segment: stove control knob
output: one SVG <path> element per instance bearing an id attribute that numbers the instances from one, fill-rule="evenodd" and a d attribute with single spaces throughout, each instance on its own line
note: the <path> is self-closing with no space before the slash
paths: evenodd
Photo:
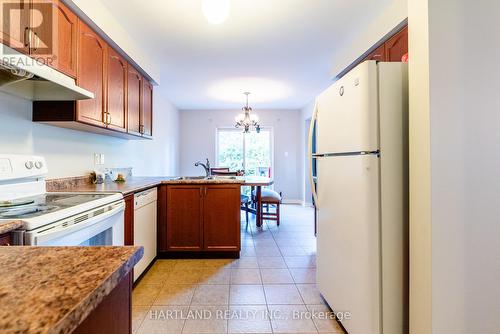
<path id="1" fill-rule="evenodd" d="M 37 169 L 41 169 L 43 167 L 43 163 L 41 161 L 37 161 L 35 162 L 35 166 Z"/>
<path id="2" fill-rule="evenodd" d="M 25 167 L 28 169 L 32 169 L 34 165 L 32 161 L 28 161 L 25 163 Z"/>

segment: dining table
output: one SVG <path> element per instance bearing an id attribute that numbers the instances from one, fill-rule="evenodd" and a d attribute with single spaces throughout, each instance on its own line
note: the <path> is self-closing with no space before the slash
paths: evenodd
<path id="1" fill-rule="evenodd" d="M 244 176 L 240 178 L 244 181 L 241 186 L 248 186 L 252 187 L 252 193 L 255 188 L 255 200 L 257 205 L 255 209 L 251 209 L 256 215 L 256 223 L 257 227 L 262 227 L 262 216 L 261 212 L 262 206 L 262 187 L 269 186 L 274 184 L 274 180 L 272 178 L 261 176 Z"/>

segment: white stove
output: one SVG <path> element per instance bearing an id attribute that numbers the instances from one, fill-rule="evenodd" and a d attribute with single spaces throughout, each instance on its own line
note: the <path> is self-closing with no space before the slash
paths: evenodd
<path id="1" fill-rule="evenodd" d="M 15 244 L 21 245 L 60 246 L 93 245 L 97 246 L 108 245 L 124 245 L 124 210 L 125 206 L 122 195 L 117 193 L 46 193 L 46 186 L 45 177 L 47 170 L 45 159 L 41 157 L 20 155 L 0 155 L 0 223 L 16 220 L 22 221 L 24 227 L 14 232 Z"/>

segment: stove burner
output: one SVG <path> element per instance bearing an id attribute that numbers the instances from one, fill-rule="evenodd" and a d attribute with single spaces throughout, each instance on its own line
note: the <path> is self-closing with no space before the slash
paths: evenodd
<path id="1" fill-rule="evenodd" d="M 29 204 L 33 204 L 35 201 L 31 199 L 19 199 L 17 200 L 12 200 L 4 201 L 0 201 L 0 208 L 6 208 L 20 206 Z"/>

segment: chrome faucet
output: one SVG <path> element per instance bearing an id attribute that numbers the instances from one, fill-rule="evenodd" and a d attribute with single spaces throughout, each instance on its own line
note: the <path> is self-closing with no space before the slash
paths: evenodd
<path id="1" fill-rule="evenodd" d="M 199 161 L 195 163 L 195 165 L 196 167 L 201 166 L 204 168 L 206 175 L 207 179 L 208 178 L 210 177 L 211 169 L 209 159 L 207 158 L 206 160 L 206 164 L 203 163 Z"/>

